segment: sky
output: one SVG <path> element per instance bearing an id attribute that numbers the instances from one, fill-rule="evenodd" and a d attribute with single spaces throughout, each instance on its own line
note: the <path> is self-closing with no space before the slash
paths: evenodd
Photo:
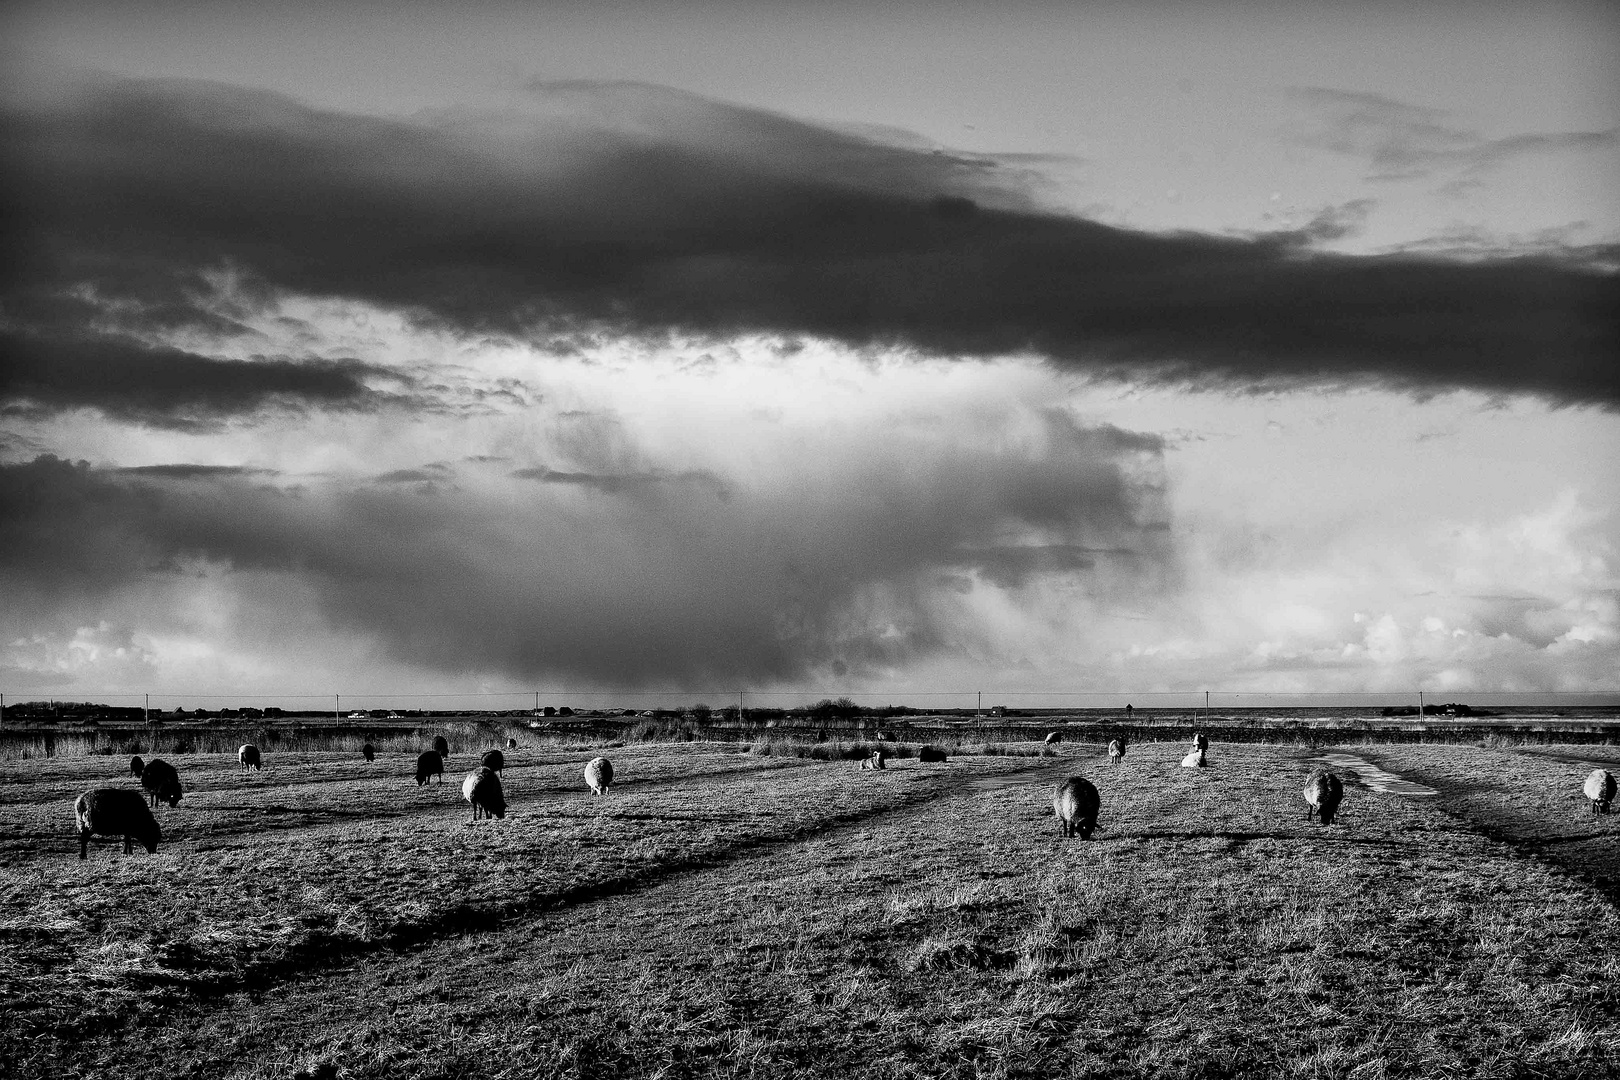
<path id="1" fill-rule="evenodd" d="M 154 704 L 517 694 L 772 700 L 854 694 L 900 703 L 1104 701 L 1160 693 L 1530 695 L 1620 689 L 1620 14 L 1602 4 L 803 4 L 315 4 L 143 3 L 8 4 L 0 95 L 0 688 L 9 700 L 153 694 Z"/>

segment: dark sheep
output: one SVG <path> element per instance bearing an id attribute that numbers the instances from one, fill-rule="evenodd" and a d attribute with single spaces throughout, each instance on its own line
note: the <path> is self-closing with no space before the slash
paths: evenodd
<path id="1" fill-rule="evenodd" d="M 374 761 L 376 752 L 374 747 L 371 743 L 366 742 L 361 749 L 362 754 L 365 761 L 370 762 Z"/>
<path id="2" fill-rule="evenodd" d="M 504 754 L 498 749 L 491 749 L 483 754 L 481 758 L 481 765 L 498 774 L 504 770 Z"/>
<path id="3" fill-rule="evenodd" d="M 1062 743 L 1062 733 L 1054 731 L 1047 734 L 1043 740 L 1046 745 L 1055 745 Z"/>
<path id="4" fill-rule="evenodd" d="M 1332 772 L 1319 768 L 1310 774 L 1303 792 L 1308 808 L 1306 821 L 1311 821 L 1314 815 L 1322 825 L 1331 825 L 1343 798 L 1342 781 Z"/>
<path id="5" fill-rule="evenodd" d="M 418 786 L 424 785 L 427 781 L 428 777 L 437 775 L 441 784 L 443 780 L 443 761 L 441 756 L 438 752 L 429 750 L 422 753 L 418 757 L 415 776 Z"/>
<path id="6" fill-rule="evenodd" d="M 861 770 L 887 770 L 885 752 L 880 749 L 874 751 L 869 755 L 861 760 Z"/>
<path id="7" fill-rule="evenodd" d="M 124 854 L 132 854 L 134 841 L 139 841 L 149 853 L 155 853 L 162 838 L 161 830 L 140 792 L 122 788 L 99 788 L 80 794 L 74 805 L 75 821 L 80 843 L 80 860 L 86 860 L 90 835 L 124 836 Z"/>
<path id="8" fill-rule="evenodd" d="M 1128 737 L 1121 736 L 1109 742 L 1108 751 L 1110 763 L 1117 766 L 1121 763 L 1128 747 Z"/>
<path id="9" fill-rule="evenodd" d="M 144 764 L 143 759 L 139 756 L 131 756 L 129 767 L 130 775 L 136 778 L 140 777 L 144 768 Z"/>
<path id="10" fill-rule="evenodd" d="M 490 768 L 482 766 L 465 777 L 462 787 L 463 797 L 473 806 L 473 821 L 479 820 L 481 810 L 485 817 L 504 818 L 506 804 L 499 777 Z"/>
<path id="11" fill-rule="evenodd" d="M 929 746 L 923 746 L 919 752 L 919 761 L 926 763 L 942 763 L 948 760 L 946 752 L 940 748 Z"/>
<path id="12" fill-rule="evenodd" d="M 518 745 L 517 739 L 509 737 L 506 742 L 506 749 L 516 749 Z"/>
<path id="13" fill-rule="evenodd" d="M 433 747 L 436 752 L 440 755 L 441 759 L 450 757 L 450 747 L 445 737 L 441 735 L 434 738 Z"/>
<path id="14" fill-rule="evenodd" d="M 145 764 L 140 778 L 142 787 L 149 794 L 152 807 L 157 806 L 160 800 L 167 802 L 171 808 L 176 806 L 183 796 L 183 789 L 176 770 L 162 759 L 154 759 Z"/>
<path id="15" fill-rule="evenodd" d="M 1054 811 L 1060 823 L 1062 834 L 1065 838 L 1077 835 L 1083 840 L 1089 840 L 1096 827 L 1100 809 L 1100 796 L 1094 785 L 1082 777 L 1070 777 L 1059 784 L 1054 790 L 1053 801 Z"/>
<path id="16" fill-rule="evenodd" d="M 259 748 L 253 744 L 244 744 L 239 749 L 239 760 L 245 771 L 256 770 L 262 771 L 262 760 Z"/>

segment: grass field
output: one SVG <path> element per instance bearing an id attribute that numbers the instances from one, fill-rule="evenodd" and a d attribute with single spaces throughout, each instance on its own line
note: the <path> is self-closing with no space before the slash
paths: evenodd
<path id="1" fill-rule="evenodd" d="M 1300 791 L 1314 753 L 1304 746 L 1213 745 L 1208 770 L 1179 769 L 1180 744 L 1141 744 L 1113 771 L 1098 746 L 1064 745 L 1059 758 L 982 755 L 863 773 L 853 763 L 744 753 L 737 746 L 653 743 L 610 750 L 620 778 L 608 798 L 591 799 L 578 776 L 591 748 L 524 750 L 509 755 L 507 820 L 473 823 L 455 782 L 473 758 L 453 757 L 445 786 L 416 787 L 407 753 L 366 763 L 342 754 L 269 755 L 264 773 L 244 775 L 226 756 L 177 758 L 188 793 L 178 808 L 159 808 L 166 839 L 155 857 L 101 842 L 79 863 L 70 800 L 88 786 L 129 783 L 120 758 L 33 760 L 0 768 L 0 1071 L 11 1077 L 167 1074 L 240 1077 L 751 1076 L 1610 1076 L 1620 1069 L 1620 918 L 1612 885 L 1620 816 L 1593 818 L 1574 797 L 1588 768 L 1531 751 L 1461 747 L 1353 747 L 1350 751 L 1441 791 L 1430 800 L 1375 794 L 1352 782 L 1334 827 L 1306 824 Z M 1060 839 L 1048 802 L 1052 782 L 1074 772 L 1093 778 L 1103 795 L 1102 830 L 1093 842 Z"/>

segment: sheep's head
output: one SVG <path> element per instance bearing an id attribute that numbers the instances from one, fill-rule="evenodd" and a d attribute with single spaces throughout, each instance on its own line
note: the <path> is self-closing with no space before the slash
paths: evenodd
<path id="1" fill-rule="evenodd" d="M 154 820 L 148 828 L 143 829 L 137 838 L 149 854 L 155 854 L 159 843 L 162 838 L 161 828 Z"/>

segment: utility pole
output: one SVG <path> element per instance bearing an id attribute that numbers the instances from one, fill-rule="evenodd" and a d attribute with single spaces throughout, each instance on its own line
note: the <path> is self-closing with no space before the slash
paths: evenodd
<path id="1" fill-rule="evenodd" d="M 335 705 L 334 720 L 341 720 L 341 694 L 335 694 Z"/>
<path id="2" fill-rule="evenodd" d="M 150 723 L 150 697 L 149 693 L 144 694 L 145 700 L 143 711 L 144 722 L 148 724 Z"/>
<path id="3" fill-rule="evenodd" d="M 976 692 L 977 694 L 976 717 L 982 717 L 982 690 L 980 690 Z"/>
<path id="4" fill-rule="evenodd" d="M 1418 692 L 1419 702 L 1419 707 L 1418 714 L 1421 719 L 1425 714 L 1423 692 L 1420 688 Z"/>
<path id="5" fill-rule="evenodd" d="M 540 716 L 541 708 L 539 699 L 540 695 L 538 689 L 535 693 L 535 697 L 534 716 Z"/>
<path id="6" fill-rule="evenodd" d="M 1206 699 L 1204 714 L 1204 718 L 1207 723 L 1209 717 L 1210 701 L 1210 693 L 1207 689 L 1205 693 Z"/>

